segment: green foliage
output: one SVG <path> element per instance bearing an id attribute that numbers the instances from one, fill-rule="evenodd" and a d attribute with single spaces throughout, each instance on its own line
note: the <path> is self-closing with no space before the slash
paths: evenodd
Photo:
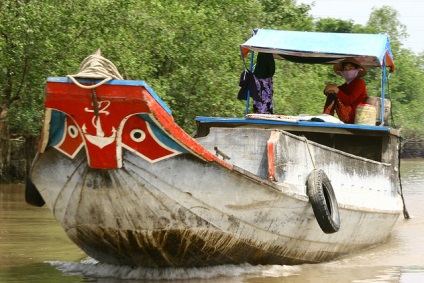
<path id="1" fill-rule="evenodd" d="M 306 14 L 310 9 L 309 5 L 302 4 L 296 7 L 296 1 L 290 0 L 261 0 L 260 4 L 262 7 L 262 13 L 258 14 L 261 16 L 261 28 L 267 28 L 287 30 L 303 30 L 307 31 L 312 29 L 313 25 L 313 18 Z"/>
<path id="2" fill-rule="evenodd" d="M 384 6 L 378 9 L 374 8 L 367 23 L 367 25 L 372 33 L 383 33 L 388 35 L 391 41 L 391 49 L 397 52 L 402 45 L 402 41 L 407 37 L 406 26 L 402 24 L 398 19 L 398 12 L 392 8 L 388 6 Z"/>
<path id="3" fill-rule="evenodd" d="M 417 60 L 416 56 L 407 50 L 401 50 L 397 55 L 396 71 L 390 80 L 391 84 L 389 85 L 393 108 L 393 114 L 398 127 L 403 127 L 403 134 L 407 136 L 424 137 L 424 87 L 423 74 L 424 74 L 420 60 Z"/>
<path id="4" fill-rule="evenodd" d="M 102 26 L 106 22 L 108 27 L 114 24 L 109 15 L 117 8 L 113 1 L 63 1 L 19 1 L 5 0 L 0 3 L 0 9 L 2 16 L 0 20 L 0 52 L 2 59 L 0 77 L 0 108 L 9 109 L 9 126 L 12 131 L 24 135 L 38 135 L 41 124 L 43 106 L 42 104 L 45 78 L 49 76 L 64 75 L 76 72 L 79 64 L 84 57 L 94 52 L 96 47 L 104 43 L 98 39 L 109 32 Z M 105 18 L 105 21 L 98 21 L 97 16 Z M 115 34 L 108 35 L 113 38 Z"/>
<path id="5" fill-rule="evenodd" d="M 287 115 L 294 115 L 303 114 L 316 115 L 322 113 L 325 97 L 323 91 L 325 84 L 333 81 L 329 81 L 329 73 L 331 68 L 329 66 L 319 65 L 298 64 L 286 61 L 281 61 L 278 65 L 274 80 L 274 86 L 275 112 Z"/>
<path id="6" fill-rule="evenodd" d="M 310 7 L 292 0 L 255 0 L 251 1 L 233 0 L 183 0 L 179 1 L 167 0 L 75 0 L 71 1 L 37 0 L 29 1 L 1 0 L 0 5 L 0 89 L 0 110 L 7 109 L 10 129 L 14 134 L 38 136 L 42 122 L 45 78 L 49 76 L 64 76 L 77 73 L 80 61 L 100 48 L 104 56 L 113 62 L 125 79 L 145 80 L 173 111 L 176 122 L 187 131 L 194 131 L 194 116 L 244 116 L 245 103 L 236 99 L 239 88 L 238 81 L 243 65 L 239 52 L 239 45 L 251 36 L 251 30 L 256 27 L 275 29 L 342 32 L 384 32 L 390 35 L 394 48 L 397 70 L 390 80 L 390 90 L 394 117 L 399 127 L 403 127 L 406 133 L 424 136 L 422 126 L 423 108 L 423 55 L 417 56 L 401 48 L 401 43 L 405 35 L 404 28 L 397 19 L 397 12 L 388 7 L 374 10 L 366 26 L 356 25 L 350 20 L 324 19 L 314 20 L 308 13 Z M 322 93 L 324 85 L 329 82 L 341 83 L 341 78 L 333 73 L 330 66 L 293 64 L 289 62 L 278 62 L 274 81 L 276 114 L 296 115 L 300 113 L 316 114 L 321 112 L 325 97 Z M 377 93 L 380 87 L 380 70 L 371 70 L 365 79 L 370 93 Z"/>
<path id="7" fill-rule="evenodd" d="M 354 24 L 353 20 L 349 20 L 347 21 L 339 19 L 328 18 L 324 18 L 317 21 L 316 25 L 316 29 L 317 31 L 326 32 L 349 33 L 353 32 L 355 24 Z"/>
<path id="8" fill-rule="evenodd" d="M 417 56 L 407 49 L 402 49 L 402 41 L 407 37 L 406 28 L 398 19 L 398 12 L 392 8 L 384 5 L 381 9 L 374 9 L 367 24 L 368 29 L 376 33 L 385 33 L 389 36 L 396 66 L 395 71 L 389 80 L 389 85 L 387 86 L 389 91 L 387 96 L 392 100 L 392 113 L 394 126 L 402 129 L 402 133 L 406 138 L 411 137 L 424 139 L 424 73 L 422 57 Z M 372 81 L 377 82 L 376 78 Z"/>

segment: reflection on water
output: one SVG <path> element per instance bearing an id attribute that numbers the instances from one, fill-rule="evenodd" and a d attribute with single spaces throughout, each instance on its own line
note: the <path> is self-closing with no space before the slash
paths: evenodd
<path id="1" fill-rule="evenodd" d="M 163 280 L 182 282 L 198 283 L 212 282 L 216 283 L 227 282 L 259 282 L 263 283 L 302 282 L 404 282 L 424 282 L 424 206 L 424 160 L 402 160 L 402 183 L 408 212 L 413 218 L 409 220 L 400 218 L 388 242 L 363 252 L 323 264 L 292 266 L 260 266 L 242 265 L 238 266 L 228 265 L 209 268 L 175 269 L 158 269 L 119 267 L 99 263 L 89 258 L 71 242 L 46 207 L 38 208 L 27 205 L 24 201 L 24 188 L 20 185 L 0 185 L 0 282 L 103 282 L 107 283 L 126 282 L 158 282 Z"/>
<path id="2" fill-rule="evenodd" d="M 63 230 L 53 218 L 50 212 L 46 207 L 40 208 L 34 207 L 26 204 L 24 200 L 24 188 L 20 185 L 0 185 L 0 282 L 31 282 L 30 277 L 41 281 L 32 281 L 34 282 L 66 282 L 62 273 L 61 273 L 43 262 L 47 260 L 61 260 L 68 261 L 79 260 L 85 256 L 67 237 Z M 61 278 L 61 281 L 55 281 L 51 278 Z"/>
<path id="3" fill-rule="evenodd" d="M 421 160 L 401 160 L 401 169 L 402 183 L 406 190 L 409 195 L 424 194 L 424 160 L 420 159 Z"/>

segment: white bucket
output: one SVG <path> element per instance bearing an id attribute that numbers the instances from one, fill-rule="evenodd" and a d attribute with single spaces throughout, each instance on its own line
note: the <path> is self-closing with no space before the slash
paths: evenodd
<path id="1" fill-rule="evenodd" d="M 381 119 L 382 115 L 381 111 L 382 101 L 381 97 L 376 97 L 370 96 L 366 99 L 365 103 L 375 105 L 377 113 L 376 120 L 377 125 L 381 125 Z M 389 117 L 391 106 L 391 101 L 388 99 L 384 99 L 384 125 L 389 125 Z"/>
<path id="2" fill-rule="evenodd" d="M 376 124 L 376 119 L 377 113 L 376 108 L 374 105 L 368 104 L 360 104 L 357 106 L 354 124 L 370 125 L 375 126 Z"/>

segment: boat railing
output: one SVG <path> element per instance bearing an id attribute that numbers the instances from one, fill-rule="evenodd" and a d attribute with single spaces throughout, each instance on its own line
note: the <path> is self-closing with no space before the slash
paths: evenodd
<path id="1" fill-rule="evenodd" d="M 251 126 L 258 125 L 281 126 L 305 127 L 324 128 L 343 129 L 352 130 L 370 131 L 381 132 L 390 132 L 393 130 L 388 126 L 379 126 L 355 124 L 349 124 L 320 121 L 319 115 L 317 116 L 289 116 L 285 115 L 257 114 L 249 114 L 244 118 L 231 118 L 211 117 L 197 116 L 195 121 L 199 124 L 223 127 Z M 315 119 L 310 117 L 318 117 Z"/>

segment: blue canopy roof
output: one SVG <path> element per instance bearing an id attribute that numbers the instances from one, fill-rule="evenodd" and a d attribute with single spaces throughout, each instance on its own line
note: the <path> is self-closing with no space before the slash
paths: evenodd
<path id="1" fill-rule="evenodd" d="M 283 59 L 306 63 L 312 63 L 333 64 L 348 57 L 353 57 L 365 66 L 371 66 L 378 67 L 385 66 L 390 67 L 390 71 L 394 70 L 393 56 L 390 47 L 389 38 L 383 34 L 365 34 L 343 33 L 308 32 L 300 31 L 291 31 L 260 29 L 256 29 L 253 36 L 241 45 L 242 52 L 245 56 L 249 50 L 268 53 L 273 53 L 276 59 Z"/>

